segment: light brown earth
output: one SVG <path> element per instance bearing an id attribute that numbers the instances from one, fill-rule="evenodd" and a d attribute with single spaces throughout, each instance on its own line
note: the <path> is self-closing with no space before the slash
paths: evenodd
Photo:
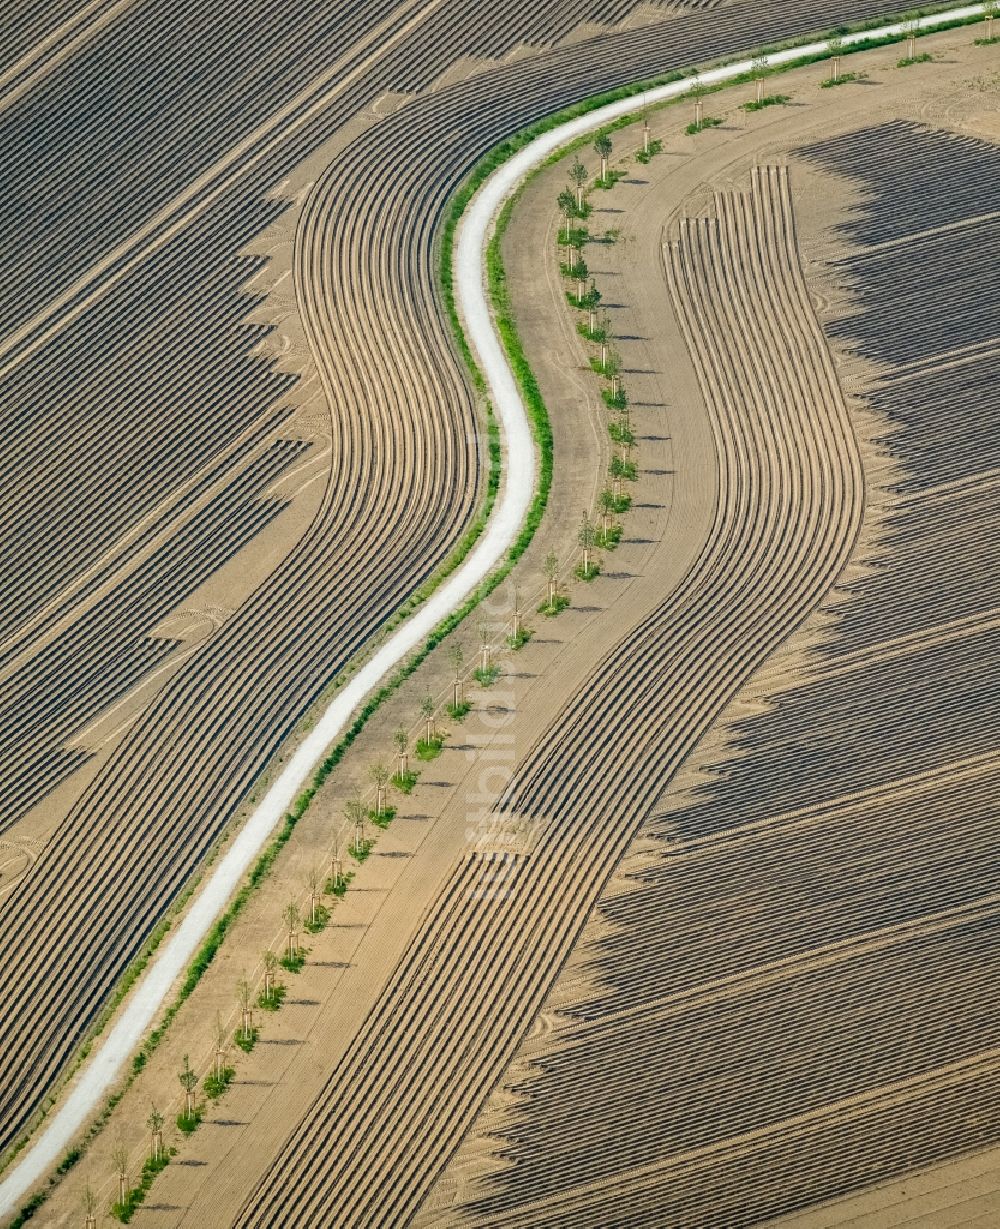
<path id="1" fill-rule="evenodd" d="M 703 208 L 712 186 L 743 182 L 751 165 L 780 162 L 785 151 L 812 138 L 868 123 L 876 104 L 880 118 L 910 116 L 997 140 L 996 57 L 961 31 L 924 40 L 939 60 L 897 72 L 897 48 L 864 55 L 872 84 L 817 90 L 826 69 L 818 65 L 777 79 L 793 104 L 751 116 L 735 110 L 748 88 L 708 99 L 706 110 L 726 117 L 726 126 L 693 139 L 678 133 L 688 108 L 670 107 L 651 116 L 653 134 L 664 139 L 664 152 L 606 195 L 595 191 L 591 233 L 619 229 L 616 243 L 586 253 L 620 337 L 639 438 L 640 473 L 621 546 L 604 560 L 604 574 L 588 586 L 571 583 L 572 607 L 552 621 L 533 613 L 543 593 L 542 558 L 554 548 L 567 574 L 577 559 L 575 539 L 580 510 L 593 505 L 610 454 L 603 407 L 553 259 L 557 221 L 551 204 L 565 171 L 554 166 L 531 183 L 505 242 L 508 275 L 519 324 L 553 422 L 556 464 L 552 499 L 542 528 L 516 574 L 534 637 L 516 656 L 497 649 L 505 674 L 489 693 L 470 688 L 474 710 L 461 726 L 452 725 L 441 758 L 422 768 L 421 780 L 364 864 L 326 931 L 309 940 L 310 958 L 301 975 L 283 975 L 289 997 L 279 1014 L 259 1014 L 264 1034 L 250 1057 L 235 1051 L 237 1081 L 157 1181 L 136 1223 L 153 1226 L 227 1226 L 352 1040 L 455 861 L 469 848 L 531 841 L 530 833 L 485 832 L 479 818 L 489 810 L 524 755 L 551 723 L 601 655 L 676 585 L 706 539 L 716 498 L 713 444 L 697 379 L 665 291 L 659 247 L 679 216 Z M 326 867 L 342 806 L 375 758 L 392 759 L 391 733 L 400 723 L 416 731 L 420 696 L 448 696 L 451 670 L 444 645 L 377 715 L 301 822 L 272 874 L 241 917 L 215 963 L 173 1023 L 169 1035 L 76 1170 L 46 1206 L 44 1223 L 75 1224 L 84 1181 L 107 1196 L 113 1187 L 110 1152 L 119 1136 L 127 1142 L 137 1167 L 145 1146 L 144 1120 L 152 1100 L 171 1117 L 180 1108 L 176 1073 L 186 1052 L 202 1073 L 211 1065 L 212 1023 L 218 1011 L 233 1021 L 235 984 L 243 969 L 257 977 L 261 949 L 280 940 L 280 911 L 289 898 L 302 900 L 310 866 Z M 785 1223 L 804 1227 L 974 1224 L 998 1200 L 993 1155 L 970 1159 Z M 814 174 L 795 180 L 795 203 L 806 276 L 829 242 L 829 227 L 848 204 L 843 188 Z M 232 606 L 236 581 L 221 574 L 191 608 L 190 635 L 197 635 L 196 616 Z M 309 454 L 292 486 L 301 498 L 281 519 L 309 516 L 320 462 Z M 492 642 L 500 647 L 511 608 L 507 593 L 484 608 Z M 850 401 L 870 478 L 884 477 L 884 464 L 867 447 L 867 412 Z M 815 305 L 824 316 L 839 308 L 822 282 L 809 282 Z M 858 363 L 841 361 L 841 379 L 849 396 L 866 375 Z M 471 625 L 457 634 L 469 663 L 477 657 L 478 631 Z M 724 731 L 710 735 L 699 755 L 715 759 Z M 637 145 L 632 129 L 615 136 L 616 154 Z M 261 567 L 280 543 L 260 541 Z M 815 628 L 784 656 L 806 650 Z"/>

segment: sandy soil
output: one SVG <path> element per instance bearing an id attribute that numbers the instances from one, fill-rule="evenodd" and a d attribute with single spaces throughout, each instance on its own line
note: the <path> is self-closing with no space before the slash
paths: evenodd
<path id="1" fill-rule="evenodd" d="M 777 87 L 792 94 L 792 105 L 755 116 L 735 115 L 723 99 L 708 99 L 706 112 L 727 118 L 724 127 L 702 135 L 699 163 L 691 168 L 672 127 L 662 157 L 651 165 L 647 184 L 624 183 L 615 191 L 632 194 L 623 225 L 623 241 L 643 254 L 645 232 L 675 234 L 678 216 L 705 212 L 715 191 L 742 185 L 751 165 L 780 162 L 787 151 L 821 135 L 850 130 L 872 122 L 872 96 L 878 86 L 877 118 L 914 117 L 954 131 L 998 138 L 997 79 L 984 49 L 972 48 L 967 34 L 942 36 L 926 43 L 940 61 L 902 72 L 894 67 L 899 52 L 874 53 L 863 63 L 870 81 L 822 93 L 820 106 L 811 92 L 825 70 L 803 71 L 781 79 Z M 531 1108 L 524 1108 L 534 1063 L 561 1053 L 558 1012 L 597 991 L 581 973 L 609 932 L 597 916 L 578 948 L 579 955 L 555 988 L 546 1026 L 522 1048 L 521 1056 L 479 1120 L 432 1199 L 441 1219 L 427 1218 L 427 1224 L 489 1223 L 475 1215 L 476 1200 L 507 1187 L 489 1180 L 509 1165 L 519 1149 L 506 1146 L 513 1137 L 530 1151 Z M 987 1224 L 996 1202 L 993 1155 L 950 1166 L 791 1221 L 795 1224 Z M 759 710 L 764 699 L 802 674 L 812 650 L 829 635 L 830 605 L 789 641 L 754 678 L 691 757 L 661 805 L 666 810 L 681 808 L 690 789 L 709 783 L 711 769 L 726 759 L 728 729 L 739 719 Z M 828 321 L 850 305 L 820 274 L 819 264 L 832 253 L 832 226 L 843 219 L 853 200 L 842 184 L 795 163 L 794 173 L 797 228 L 816 309 Z M 895 499 L 886 491 L 894 476 L 894 464 L 872 440 L 887 429 L 858 400 L 852 400 L 852 418 L 865 455 L 867 485 L 866 523 L 845 580 L 855 579 L 875 552 L 881 526 Z M 840 379 L 848 393 L 859 391 L 873 372 L 859 361 L 844 353 L 839 354 Z M 628 891 L 630 881 L 648 865 L 640 845 L 622 867 L 611 893 Z M 524 1223 L 552 1223 L 570 1207 L 553 1202 L 523 1209 Z M 656 298 L 656 276 L 634 277 L 626 282 L 630 294 Z M 642 1175 L 636 1173 L 634 1189 L 622 1178 L 605 1196 L 617 1201 L 641 1191 Z M 580 1202 L 578 1223 L 593 1223 L 582 1215 L 594 1207 Z M 565 1033 L 577 1039 L 572 1018 L 563 1021 Z M 914 69 L 928 70 L 918 80 Z"/>
<path id="2" fill-rule="evenodd" d="M 623 541 L 591 586 L 572 585 L 572 607 L 552 621 L 532 613 L 543 592 L 541 561 L 551 548 L 571 570 L 581 507 L 592 507 L 610 454 L 602 406 L 552 260 L 556 222 L 550 202 L 563 182 L 563 167 L 553 167 L 529 188 L 507 238 L 507 261 L 515 307 L 554 424 L 556 462 L 551 510 L 516 576 L 535 635 L 519 654 L 497 654 L 505 673 L 489 692 L 470 690 L 474 711 L 451 729 L 443 756 L 425 767 L 413 795 L 396 799 L 400 813 L 357 876 L 324 932 L 309 939 L 310 958 L 300 975 L 283 975 L 289 999 L 277 1015 L 259 1014 L 264 1034 L 250 1057 L 236 1052 L 237 1080 L 194 1137 L 179 1142 L 177 1159 L 158 1180 L 137 1224 L 225 1226 L 311 1101 L 317 1087 L 346 1049 L 451 866 L 482 834 L 479 818 L 497 797 L 522 755 L 544 731 L 599 657 L 678 581 L 705 539 L 715 499 L 712 444 L 695 375 L 664 295 L 659 255 L 663 227 L 679 209 L 696 207 L 704 184 L 739 178 L 756 159 L 772 158 L 811 135 L 852 127 L 868 119 L 875 92 L 881 115 L 913 115 L 996 136 L 996 117 L 974 89 L 957 90 L 992 72 L 987 52 L 970 49 L 967 31 L 927 39 L 941 61 L 896 73 L 893 50 L 866 57 L 873 84 L 818 92 L 819 66 L 783 77 L 795 105 L 750 117 L 734 110 L 734 95 L 710 100 L 708 111 L 727 115 L 727 125 L 693 140 L 677 133 L 686 111 L 672 107 L 652 117 L 653 134 L 664 138 L 665 152 L 606 196 L 596 192 L 591 231 L 619 229 L 620 237 L 587 256 L 621 339 L 640 442 L 640 473 Z M 377 716 L 304 818 L 267 883 L 247 908 L 211 970 L 179 1014 L 164 1044 L 127 1094 L 80 1167 L 46 1207 L 46 1224 L 75 1224 L 84 1181 L 106 1194 L 113 1188 L 110 1152 L 119 1136 L 127 1141 L 136 1167 L 144 1146 L 144 1121 L 151 1100 L 171 1116 L 178 1109 L 180 1059 L 187 1052 L 201 1071 L 210 1066 L 215 1013 L 233 1023 L 235 983 L 243 971 L 258 971 L 261 950 L 279 941 L 281 908 L 290 898 L 301 899 L 310 867 L 325 867 L 342 808 L 374 759 L 391 760 L 394 728 L 419 729 L 417 710 L 422 695 L 448 696 L 451 668 L 444 645 Z M 231 609 L 238 579 L 219 575 L 216 587 L 186 613 Z M 492 641 L 500 643 L 511 608 L 507 592 L 483 610 Z M 304 465 L 299 480 L 302 518 L 317 486 L 315 471 Z M 474 625 L 457 634 L 469 663 L 477 656 L 478 636 Z M 616 135 L 617 151 L 636 144 L 637 133 Z M 261 567 L 280 544 L 261 542 Z"/>

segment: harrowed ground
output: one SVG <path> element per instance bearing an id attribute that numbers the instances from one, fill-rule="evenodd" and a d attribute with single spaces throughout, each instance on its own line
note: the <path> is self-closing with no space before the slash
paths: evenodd
<path id="1" fill-rule="evenodd" d="M 515 655 L 502 647 L 512 599 L 505 589 L 482 613 L 503 676 L 489 691 L 467 684 L 474 709 L 460 725 L 445 718 L 448 735 L 442 757 L 424 766 L 412 796 L 393 798 L 399 810 L 321 933 L 308 939 L 309 957 L 301 974 L 283 975 L 289 994 L 280 1013 L 259 1015 L 263 1036 L 250 1056 L 235 1050 L 236 1081 L 191 1139 L 172 1137 L 179 1154 L 157 1181 L 139 1217 L 148 1226 L 229 1226 L 378 1005 L 406 948 L 432 924 L 441 887 L 471 851 L 531 851 L 536 838 L 530 821 L 488 815 L 529 753 L 591 679 L 596 665 L 681 585 L 710 540 L 719 500 L 718 443 L 666 279 L 662 244 L 676 238 L 679 218 L 708 214 L 714 192 L 745 187 L 753 166 L 788 164 L 798 248 L 812 305 L 824 327 L 846 315 L 852 304 L 827 263 L 848 250 L 837 227 L 861 198 L 850 183 L 788 154 L 828 136 L 899 118 L 997 142 L 997 48 L 973 48 L 968 29 L 920 40 L 936 60 L 899 71 L 897 47 L 845 60 L 869 80 L 825 91 L 817 87 L 829 69 L 818 64 L 773 79 L 791 102 L 750 116 L 737 108 L 752 86 L 708 97 L 705 110 L 725 123 L 694 138 L 683 134 L 690 105 L 671 106 L 649 116 L 664 150 L 643 168 L 631 159 L 642 138 L 637 126 L 614 134 L 613 163 L 627 172 L 613 190 L 592 192 L 591 237 L 585 253 L 621 350 L 635 424 L 639 473 L 619 548 L 602 554 L 602 575 L 588 585 L 572 579 L 581 510 L 593 510 L 612 453 L 599 386 L 557 268 L 555 196 L 565 183 L 565 161 L 536 176 L 518 205 L 504 245 L 512 305 L 552 420 L 556 461 L 552 497 L 542 526 L 515 574 L 533 639 Z M 310 868 L 326 868 L 344 804 L 375 759 L 392 760 L 392 731 L 401 725 L 416 731 L 421 696 L 447 699 L 452 671 L 446 643 L 376 716 L 313 805 L 158 1050 L 79 1165 L 45 1208 L 45 1224 L 75 1224 L 85 1181 L 108 1197 L 114 1187 L 111 1151 L 119 1137 L 127 1141 L 137 1169 L 145 1147 L 144 1120 L 153 1101 L 171 1118 L 180 1106 L 176 1072 L 185 1053 L 203 1072 L 210 1066 L 216 1013 L 234 1023 L 235 985 L 242 972 L 258 973 L 262 949 L 279 941 L 281 909 L 289 899 L 302 899 Z M 989 1153 L 911 1182 L 898 1183 L 789 1222 L 805 1227 L 976 1224 L 958 1211 L 994 1207 L 1000 1173 Z M 697 770 L 726 759 L 733 716 L 746 713 L 787 674 L 808 673 L 813 648 L 832 633 L 819 610 L 729 704 L 685 762 L 686 778 L 663 781 L 667 810 L 697 780 Z M 422 1217 L 448 1224 L 477 1220 L 475 1202 L 492 1190 L 491 1128 L 507 1122 L 508 1106 L 480 1100 L 453 1166 L 434 1172 Z M 835 343 L 832 350 L 865 470 L 868 534 L 858 539 L 868 552 L 891 509 L 895 464 L 877 441 L 885 424 L 863 399 L 876 376 L 874 365 Z M 553 959 L 540 973 L 557 999 L 536 1014 L 525 1045 L 544 1058 L 550 1033 L 557 1042 L 563 1009 L 593 994 L 592 971 Z M 295 1190 L 331 1183 L 335 1207 L 340 1155 L 319 1145 L 296 1154 Z M 534 612 L 544 593 L 543 559 L 550 550 L 558 554 L 570 607 L 553 620 Z M 391 1147 L 373 1162 L 387 1191 L 406 1181 Z M 389 1028 L 379 1039 L 367 1074 L 391 1066 L 398 1041 Z M 599 781 L 618 752 L 614 738 L 578 770 Z M 463 646 L 467 667 L 476 660 L 480 639 L 475 621 L 450 638 Z M 431 1085 L 402 1095 L 386 1115 L 416 1114 Z M 631 854 L 656 859 L 648 838 L 639 834 Z M 593 868 L 595 891 L 615 869 L 609 862 Z M 366 1075 L 345 1077 L 344 1104 Z M 712 1223 L 708 1204 L 691 1223 Z"/>

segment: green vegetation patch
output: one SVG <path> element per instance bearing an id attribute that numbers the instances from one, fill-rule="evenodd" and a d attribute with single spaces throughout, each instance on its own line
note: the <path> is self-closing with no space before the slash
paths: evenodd
<path id="1" fill-rule="evenodd" d="M 375 840 L 371 838 L 365 838 L 352 844 L 349 851 L 351 857 L 360 864 L 364 863 L 370 855 L 375 846 Z"/>
<path id="2" fill-rule="evenodd" d="M 650 139 L 648 150 L 644 149 L 637 152 L 635 156 L 636 161 L 642 165 L 646 165 L 657 155 L 662 152 L 662 141 L 658 139 Z"/>
<path id="3" fill-rule="evenodd" d="M 277 981 L 272 981 L 270 991 L 267 995 L 262 991 L 258 997 L 257 1004 L 261 1009 L 273 1012 L 279 1010 L 283 1003 L 287 992 L 286 986 L 282 983 Z"/>
<path id="4" fill-rule="evenodd" d="M 741 109 L 747 112 L 756 112 L 772 106 L 778 106 L 787 104 L 790 100 L 790 95 L 778 94 L 774 94 L 765 96 L 759 100 L 755 100 L 741 104 Z"/>
<path id="5" fill-rule="evenodd" d="M 237 1029 L 233 1038 L 236 1045 L 245 1053 L 250 1053 L 253 1049 L 260 1035 L 259 1027 L 255 1026 L 245 1032 L 242 1028 Z"/>
<path id="6" fill-rule="evenodd" d="M 415 753 L 419 759 L 426 762 L 434 760 L 440 755 L 444 745 L 444 737 L 436 734 L 433 738 L 421 738 L 416 742 Z"/>
<path id="7" fill-rule="evenodd" d="M 235 1068 L 226 1065 L 219 1070 L 218 1074 L 214 1071 L 204 1078 L 203 1088 L 209 1099 L 216 1100 L 225 1092 L 235 1077 Z"/>
<path id="8" fill-rule="evenodd" d="M 550 601 L 547 599 L 537 607 L 537 611 L 547 617 L 554 617 L 570 606 L 571 602 L 569 596 L 564 594 L 558 594 Z"/>
<path id="9" fill-rule="evenodd" d="M 183 1134 L 190 1134 L 194 1132 L 203 1120 L 204 1112 L 204 1105 L 196 1105 L 190 1114 L 182 1112 L 177 1115 L 175 1120 L 178 1128 Z"/>
<path id="10" fill-rule="evenodd" d="M 329 908 L 321 904 L 317 903 L 313 912 L 303 923 L 303 927 L 309 934 L 316 934 L 322 931 L 327 925 L 331 916 Z"/>
<path id="11" fill-rule="evenodd" d="M 473 671 L 473 677 L 483 688 L 488 688 L 495 684 L 502 674 L 502 668 L 497 664 L 494 663 L 485 668 L 479 667 Z"/>
<path id="12" fill-rule="evenodd" d="M 506 643 L 511 650 L 516 651 L 522 648 L 529 642 L 532 637 L 533 633 L 530 629 L 522 625 L 516 635 L 508 635 L 506 638 Z"/>
<path id="13" fill-rule="evenodd" d="M 854 72 L 846 72 L 839 74 L 836 78 L 830 77 L 825 79 L 819 83 L 820 88 L 830 88 L 855 82 L 865 79 L 865 74 Z"/>
<path id="14" fill-rule="evenodd" d="M 419 778 L 419 773 L 412 769 L 403 774 L 396 772 L 392 777 L 391 781 L 394 787 L 402 793 L 408 795 L 411 793 Z"/>
<path id="15" fill-rule="evenodd" d="M 705 116 L 699 121 L 694 121 L 688 124 L 684 130 L 687 135 L 694 135 L 711 128 L 721 126 L 723 122 L 721 118 L 710 116 Z"/>

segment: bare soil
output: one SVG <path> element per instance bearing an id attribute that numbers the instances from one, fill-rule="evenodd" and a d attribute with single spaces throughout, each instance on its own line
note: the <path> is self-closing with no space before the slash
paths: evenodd
<path id="1" fill-rule="evenodd" d="M 868 53 L 861 60 L 869 82 L 820 91 L 826 66 L 810 67 L 775 79 L 792 103 L 750 116 L 736 109 L 738 90 L 708 98 L 706 110 L 725 117 L 724 126 L 691 139 L 682 133 L 687 104 L 653 113 L 650 126 L 665 148 L 646 168 L 629 162 L 627 176 L 611 193 L 594 192 L 590 234 L 619 231 L 614 243 L 588 246 L 587 257 L 620 341 L 639 443 L 639 473 L 620 546 L 602 557 L 602 575 L 589 585 L 571 581 L 580 513 L 594 507 L 610 455 L 604 406 L 556 266 L 555 195 L 564 183 L 564 166 L 554 166 L 531 182 L 505 239 L 509 282 L 523 338 L 553 421 L 556 467 L 549 511 L 515 577 L 532 640 L 516 654 L 502 647 L 512 609 L 509 589 L 484 606 L 483 617 L 503 677 L 487 692 L 467 682 L 474 709 L 461 725 L 442 718 L 448 737 L 441 757 L 425 765 L 412 795 L 391 797 L 399 813 L 366 862 L 357 873 L 325 932 L 304 938 L 310 953 L 301 974 L 279 973 L 288 993 L 281 1012 L 256 1014 L 263 1036 L 250 1056 L 233 1049 L 237 1080 L 190 1139 L 169 1128 L 181 1100 L 177 1075 L 184 1053 L 203 1074 L 211 1064 L 215 1016 L 236 1027 L 235 985 L 242 973 L 259 977 L 261 951 L 281 943 L 281 909 L 291 899 L 302 901 L 311 867 L 326 872 L 345 803 L 375 760 L 393 761 L 392 733 L 400 725 L 418 734 L 420 697 L 449 698 L 452 672 L 445 644 L 378 713 L 298 826 L 269 879 L 254 897 L 146 1069 L 135 1081 L 85 1158 L 45 1207 L 45 1224 L 76 1224 L 85 1181 L 107 1198 L 113 1190 L 111 1150 L 120 1137 L 140 1165 L 150 1102 L 164 1111 L 177 1158 L 158 1179 L 136 1222 L 152 1226 L 227 1226 L 355 1035 L 451 869 L 467 850 L 526 838 L 486 827 L 483 819 L 518 765 L 606 651 L 682 578 L 706 540 L 717 497 L 714 446 L 698 382 L 665 289 L 660 247 L 680 216 L 708 200 L 711 185 L 741 180 L 751 166 L 813 138 L 868 123 L 875 105 L 880 117 L 907 116 L 998 139 L 995 49 L 972 48 L 969 30 L 921 40 L 936 55 L 934 62 L 896 71 L 897 48 Z M 301 432 L 313 425 L 315 446 L 277 491 L 294 501 L 278 522 L 171 619 L 170 631 L 196 641 L 233 607 L 307 523 L 322 485 L 324 442 L 304 407 Z M 967 1199 L 996 1200 L 991 1167 L 968 1159 L 920 1182 L 896 1184 L 833 1210 L 794 1219 L 795 1225 L 900 1225 L 962 1223 L 920 1211 Z M 850 202 L 817 174 L 795 185 L 805 259 L 823 256 L 831 219 Z M 53 822 L 40 807 L 0 852 L 0 875 L 13 875 Z M 551 549 L 559 556 L 570 607 L 553 620 L 534 613 L 545 592 L 541 563 Z M 131 707 L 95 725 L 92 746 L 104 748 L 125 735 Z M 478 661 L 479 635 L 474 623 L 455 634 L 469 668 Z M 274 273 L 285 273 L 291 235 L 276 236 Z M 641 135 L 634 128 L 615 135 L 616 155 L 637 146 Z M 862 371 L 844 360 L 847 389 Z M 56 793 L 45 803 L 55 815 L 67 802 Z M 820 312 L 837 310 L 812 286 Z M 290 331 L 290 353 L 302 354 Z"/>

